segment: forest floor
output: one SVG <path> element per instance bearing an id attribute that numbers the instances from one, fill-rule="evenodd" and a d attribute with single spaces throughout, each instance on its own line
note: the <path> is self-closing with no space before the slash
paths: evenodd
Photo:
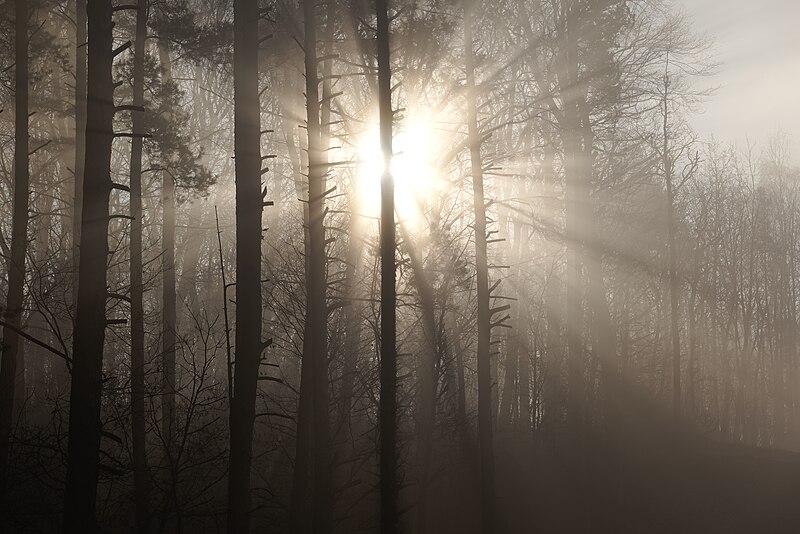
<path id="1" fill-rule="evenodd" d="M 498 434 L 496 440 L 497 534 L 549 533 L 734 534 L 800 534 L 800 454 L 788 451 L 721 443 L 704 435 L 698 430 L 676 424 L 653 409 L 640 407 L 621 413 L 622 429 L 613 441 L 606 435 L 588 432 L 581 436 L 578 452 L 566 439 L 520 438 L 519 433 Z M 439 477 L 432 510 L 436 511 L 431 532 L 466 534 L 479 531 L 479 503 L 477 497 L 477 461 L 452 470 Z"/>

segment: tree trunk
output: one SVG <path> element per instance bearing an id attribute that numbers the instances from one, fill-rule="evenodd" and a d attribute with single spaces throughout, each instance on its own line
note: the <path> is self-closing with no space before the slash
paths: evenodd
<path id="1" fill-rule="evenodd" d="M 306 532 L 310 530 L 312 516 L 308 512 L 309 481 L 311 474 L 313 427 L 313 361 L 312 344 L 304 342 L 301 360 L 299 398 L 296 426 L 295 449 L 289 517 L 290 531 L 294 533 Z M 307 184 L 303 179 L 304 160 L 303 154 L 308 154 L 306 145 L 309 138 L 300 137 L 296 146 L 294 142 L 294 132 L 287 126 L 288 122 L 284 121 L 284 135 L 292 164 L 297 199 L 307 195 Z M 304 246 L 305 272 L 309 272 L 310 251 L 309 232 L 309 206 L 307 202 L 303 204 L 304 230 Z M 285 96 L 286 101 L 300 93 L 296 83 L 291 83 L 290 90 Z M 310 330 L 311 314 L 305 313 L 303 335 Z M 298 102 L 296 107 L 300 108 L 302 104 Z"/>
<path id="2" fill-rule="evenodd" d="M 581 135 L 583 148 L 580 159 L 583 163 L 583 177 L 585 186 L 581 191 L 581 204 L 586 206 L 584 251 L 588 277 L 588 295 L 592 318 L 592 339 L 596 346 L 595 352 L 599 359 L 602 381 L 604 409 L 607 431 L 612 437 L 617 435 L 618 427 L 618 416 L 620 405 L 619 370 L 616 347 L 616 337 L 612 322 L 603 273 L 603 252 L 605 248 L 599 216 L 601 209 L 601 197 L 597 195 L 591 196 L 591 188 L 593 187 L 594 137 L 588 105 L 583 94 L 579 101 L 578 110 L 580 114 Z M 588 385 L 593 388 L 594 379 Z"/>
<path id="3" fill-rule="evenodd" d="M 696 415 L 696 405 L 695 401 L 697 374 L 697 302 L 697 287 L 700 282 L 696 280 L 692 285 L 689 299 L 688 335 L 687 404 L 687 410 L 692 418 Z M 695 262 L 695 273 L 699 267 Z"/>
<path id="4" fill-rule="evenodd" d="M 312 360 L 313 406 L 313 439 L 314 447 L 312 507 L 313 533 L 320 534 L 330 532 L 332 519 L 330 442 L 328 388 L 327 307 L 326 253 L 324 219 L 325 211 L 325 186 L 327 170 L 326 146 L 322 146 L 323 136 L 320 125 L 320 113 L 318 63 L 316 51 L 316 20 L 314 0 L 303 0 L 305 38 L 304 42 L 307 109 L 308 157 L 308 220 L 309 260 L 307 264 L 307 309 L 308 319 L 304 342 L 310 344 Z"/>
<path id="5" fill-rule="evenodd" d="M 142 241 L 143 221 L 142 198 L 142 152 L 143 138 L 135 136 L 131 142 L 130 167 L 130 214 L 132 218 L 130 232 L 130 288 L 131 310 L 131 385 L 132 453 L 136 531 L 141 534 L 149 532 L 149 490 L 145 444 L 145 366 L 144 345 L 145 341 L 143 295 L 143 262 Z M 144 106 L 144 75 L 145 47 L 147 20 L 147 0 L 138 0 L 134 49 L 133 84 L 133 106 Z M 144 133 L 141 124 L 141 112 L 132 111 L 132 130 L 135 135 Z"/>
<path id="6" fill-rule="evenodd" d="M 28 351 L 22 351 L 29 355 L 24 359 L 17 357 L 20 366 L 25 363 L 24 375 L 28 377 L 23 383 L 27 381 L 30 386 L 30 394 L 25 415 L 26 419 L 34 425 L 48 424 L 47 404 L 48 388 L 45 371 L 45 362 L 51 361 L 51 368 L 56 369 L 51 353 L 32 343 Z M 50 252 L 50 237 L 53 224 L 54 202 L 50 195 L 41 193 L 56 187 L 40 173 L 38 177 L 39 193 L 33 205 L 36 220 L 33 243 L 35 243 L 31 259 L 40 279 L 50 272 L 48 265 L 48 256 Z M 44 342 L 51 344 L 51 331 L 47 323 L 46 317 L 34 303 L 27 321 L 30 332 Z M 15 412 L 19 411 L 23 404 L 15 402 Z"/>
<path id="7" fill-rule="evenodd" d="M 313 369 L 311 348 L 309 343 L 304 343 L 303 353 L 302 357 L 296 432 L 295 453 L 295 461 L 293 470 L 292 489 L 290 505 L 290 530 L 294 533 L 308 532 L 309 518 L 307 513 L 308 503 L 308 485 L 311 472 L 313 429 Z M 310 330 L 309 323 L 310 317 L 306 317 L 304 332 Z"/>
<path id="8" fill-rule="evenodd" d="M 356 366 L 358 358 L 359 343 L 361 336 L 361 325 L 358 302 L 354 299 L 358 296 L 356 287 L 364 245 L 362 230 L 361 218 L 357 213 L 350 217 L 350 240 L 348 246 L 345 276 L 345 298 L 349 299 L 351 303 L 344 309 L 344 342 L 342 372 L 342 384 L 340 390 L 340 412 L 337 424 L 337 434 L 344 434 L 346 427 L 351 419 L 352 413 L 356 372 Z M 342 435 L 341 440 L 346 439 Z"/>
<path id="9" fill-rule="evenodd" d="M 582 245 L 584 237 L 582 215 L 589 207 L 580 203 L 585 191 L 588 186 L 585 182 L 581 160 L 582 151 L 577 96 L 564 98 L 562 128 L 565 182 L 565 232 L 567 241 L 566 310 L 568 396 L 567 423 L 571 441 L 577 447 L 581 441 L 581 430 L 584 424 L 585 365 L 583 358 L 582 332 L 583 328 L 582 301 L 583 286 L 582 271 Z M 578 75 L 578 40 L 573 2 L 562 8 L 566 26 L 565 48 L 562 52 L 565 66 L 558 74 L 559 84 L 562 92 L 568 92 L 576 83 Z"/>
<path id="10" fill-rule="evenodd" d="M 161 424 L 163 437 L 169 449 L 174 438 L 175 411 L 176 369 L 175 349 L 176 339 L 176 288 L 175 265 L 175 188 L 174 178 L 165 170 L 162 174 L 163 182 L 161 191 L 163 215 L 162 244 L 162 351 L 162 386 L 161 399 L 162 419 Z M 157 43 L 164 82 L 171 82 L 172 76 L 168 45 L 163 39 Z"/>
<path id="11" fill-rule="evenodd" d="M 386 534 L 396 533 L 400 531 L 398 503 L 399 486 L 397 472 L 397 366 L 396 343 L 396 243 L 394 213 L 394 184 L 391 172 L 393 116 L 391 97 L 391 81 L 388 0 L 376 0 L 377 33 L 378 94 L 380 129 L 380 141 L 383 164 L 381 183 L 380 245 L 381 265 L 381 316 L 379 430 L 380 513 L 381 533 Z"/>
<path id="12" fill-rule="evenodd" d="M 27 243 L 30 178 L 29 170 L 28 77 L 28 11 L 27 0 L 15 0 L 15 117 L 14 174 L 11 256 L 8 260 L 8 291 L 4 319 L 11 327 L 4 326 L 2 333 L 2 357 L 0 361 L 0 497 L 4 496 L 8 475 L 9 447 L 15 409 L 15 397 L 20 394 L 18 374 L 24 374 L 24 365 L 19 365 L 22 361 L 23 342 L 14 329 L 20 330 L 22 321 Z"/>
<path id="13" fill-rule="evenodd" d="M 417 400 L 417 445 L 416 462 L 418 493 L 416 533 L 426 532 L 426 522 L 429 496 L 431 461 L 433 445 L 436 410 L 436 397 L 438 378 L 437 332 L 435 314 L 434 294 L 423 265 L 417 254 L 411 235 L 400 225 L 402 243 L 406 244 L 406 250 L 413 275 L 414 284 L 419 298 L 422 316 L 422 329 L 425 341 L 421 359 L 422 363 L 417 370 L 418 389 Z"/>
<path id="14" fill-rule="evenodd" d="M 495 530 L 494 508 L 494 468 L 492 414 L 492 390 L 490 344 L 490 323 L 486 215 L 482 163 L 480 151 L 480 137 L 477 114 L 477 99 L 475 83 L 472 33 L 473 15 L 473 5 L 468 5 L 464 12 L 464 32 L 466 76 L 467 120 L 473 190 L 477 299 L 477 330 L 478 428 L 480 463 L 480 491 L 481 533 L 488 534 Z"/>
<path id="15" fill-rule="evenodd" d="M 511 244 L 510 260 L 516 267 L 514 275 L 518 300 L 522 304 L 516 309 L 515 320 L 515 326 L 506 334 L 506 348 L 505 369 L 500 408 L 498 415 L 498 429 L 507 430 L 511 424 L 517 422 L 519 413 L 520 384 L 521 350 L 523 332 L 527 332 L 528 324 L 523 322 L 521 309 L 524 304 L 524 284 L 522 275 L 521 244 L 524 232 L 518 218 L 514 218 L 513 227 L 513 238 L 509 240 Z M 503 198 L 508 198 L 512 196 L 512 191 L 502 193 Z M 507 222 L 500 225 L 506 226 Z"/>
<path id="16" fill-rule="evenodd" d="M 83 187 L 85 160 L 87 107 L 87 0 L 75 0 L 76 41 L 75 56 L 75 150 L 74 173 L 74 192 L 72 216 L 72 244 L 73 282 L 72 291 L 73 303 L 76 307 L 79 277 L 80 241 L 83 199 Z"/>
<path id="17" fill-rule="evenodd" d="M 519 286 L 519 305 L 517 309 L 518 317 L 516 330 L 513 334 L 513 339 L 516 347 L 518 366 L 517 401 L 518 409 L 518 425 L 524 431 L 530 430 L 532 422 L 530 387 L 530 358 L 531 354 L 528 333 L 531 326 L 531 321 L 528 289 L 524 281 L 522 268 L 520 266 L 517 278 Z M 528 242 L 528 233 L 521 223 L 515 221 L 516 229 L 515 233 L 519 242 L 516 259 L 519 265 L 523 265 L 523 256 L 524 244 Z"/>
<path id="18" fill-rule="evenodd" d="M 662 117 L 663 140 L 662 157 L 666 187 L 668 246 L 668 276 L 670 296 L 670 332 L 672 359 L 673 397 L 673 412 L 677 417 L 681 412 L 681 360 L 679 318 L 679 285 L 677 269 L 677 252 L 673 178 L 672 157 L 669 151 L 669 92 L 670 80 L 669 73 L 664 74 L 664 87 Z"/>
<path id="19" fill-rule="evenodd" d="M 250 473 L 255 407 L 260 357 L 263 347 L 261 337 L 262 307 L 261 302 L 261 221 L 263 204 L 260 175 L 261 164 L 260 147 L 260 109 L 258 91 L 258 3 L 254 0 L 234 0 L 234 108 L 236 199 L 236 350 L 233 398 L 230 409 L 230 462 L 229 466 L 227 532 L 248 533 L 250 523 Z"/>
<path id="20" fill-rule="evenodd" d="M 96 533 L 95 506 L 101 424 L 100 419 L 103 353 L 106 323 L 108 236 L 111 150 L 113 138 L 112 124 L 114 112 L 112 70 L 112 4 L 103 0 L 90 0 L 87 9 L 88 31 L 88 62 L 87 111 L 85 176 L 83 186 L 84 205 L 81 216 L 79 282 L 73 348 L 73 362 L 70 401 L 69 430 L 64 515 L 65 533 Z"/>
<path id="21" fill-rule="evenodd" d="M 546 327 L 545 345 L 546 351 L 544 364 L 543 403 L 542 426 L 548 429 L 559 428 L 563 422 L 564 400 L 562 373 L 563 362 L 562 315 L 562 298 L 559 294 L 561 282 L 558 269 L 554 268 L 551 274 L 547 277 L 543 304 L 545 309 Z M 548 120 L 543 120 L 542 127 L 544 161 L 542 167 L 546 189 L 545 217 L 549 217 L 556 228 L 556 215 L 560 210 L 554 165 L 555 149 L 551 126 Z"/>

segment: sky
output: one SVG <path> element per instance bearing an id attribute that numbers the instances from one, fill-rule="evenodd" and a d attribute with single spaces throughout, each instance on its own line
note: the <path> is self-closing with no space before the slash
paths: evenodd
<path id="1" fill-rule="evenodd" d="M 758 151 L 766 145 L 767 139 L 780 129 L 789 136 L 793 162 L 800 165 L 800 0 L 674 0 L 685 12 L 695 31 L 713 38 L 716 57 L 721 63 L 718 73 L 711 79 L 702 83 L 718 86 L 717 92 L 705 103 L 703 113 L 692 119 L 693 126 L 700 135 L 707 138 L 713 133 L 721 142 L 736 142 L 739 147 L 746 147 L 748 138 Z"/>

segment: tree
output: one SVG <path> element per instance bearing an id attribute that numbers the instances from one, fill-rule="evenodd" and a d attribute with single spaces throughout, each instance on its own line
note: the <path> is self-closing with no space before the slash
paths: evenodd
<path id="1" fill-rule="evenodd" d="M 258 31 L 259 11 L 256 0 L 234 0 L 234 111 L 236 194 L 236 286 L 234 388 L 230 411 L 230 467 L 228 483 L 228 532 L 248 532 L 250 521 L 250 471 L 256 395 L 261 354 L 264 348 L 261 338 L 262 319 L 261 272 L 262 208 L 260 138 L 260 109 L 258 91 Z"/>
<path id="2" fill-rule="evenodd" d="M 388 534 L 399 532 L 399 513 L 397 500 L 399 489 L 397 474 L 397 366 L 396 343 L 396 231 L 394 217 L 394 186 L 391 171 L 393 110 L 392 105 L 389 31 L 388 0 L 376 0 L 377 34 L 378 98 L 380 129 L 380 146 L 383 164 L 381 182 L 380 242 L 381 284 L 380 288 L 381 314 L 380 339 L 380 397 L 379 414 L 380 510 L 381 532 Z"/>
<path id="3" fill-rule="evenodd" d="M 15 73 L 14 190 L 11 253 L 8 259 L 8 280 L 9 288 L 3 319 L 2 357 L 0 361 L 0 496 L 4 496 L 7 482 L 9 446 L 13 424 L 15 391 L 19 386 L 19 374 L 24 372 L 22 343 L 18 333 L 22 322 L 24 289 L 26 273 L 25 267 L 28 236 L 30 179 L 29 168 L 29 130 L 28 121 L 29 105 L 28 66 L 28 6 L 26 0 L 15 0 Z"/>
<path id="4" fill-rule="evenodd" d="M 162 433 L 169 449 L 171 445 L 174 433 L 175 417 L 176 363 L 175 359 L 176 347 L 176 292 L 175 269 L 175 179 L 170 168 L 165 168 L 162 172 L 162 183 L 161 194 L 163 217 L 162 248 L 162 271 L 163 275 L 162 296 L 163 309 L 162 320 Z M 164 83 L 172 84 L 172 69 L 167 42 L 159 40 L 158 49 Z"/>
<path id="5" fill-rule="evenodd" d="M 493 434 L 492 427 L 492 388 L 490 350 L 491 336 L 487 241 L 486 214 L 483 178 L 483 164 L 481 158 L 481 141 L 478 122 L 473 42 L 473 21 L 475 5 L 472 1 L 464 10 L 464 51 L 465 57 L 468 140 L 473 191 L 474 229 L 477 297 L 477 335 L 478 341 L 476 358 L 478 371 L 478 433 L 480 457 L 480 486 L 481 532 L 488 534 L 496 528 L 495 507 Z"/>
<path id="6" fill-rule="evenodd" d="M 102 369 L 105 332 L 108 322 L 106 315 L 109 206 L 109 197 L 112 187 L 110 172 L 112 142 L 114 137 L 112 122 L 114 114 L 112 67 L 114 53 L 112 49 L 112 3 L 101 0 L 90 0 L 87 6 L 88 38 L 88 53 L 87 112 L 85 177 L 83 183 L 83 208 L 81 216 L 79 283 L 73 347 L 73 361 L 70 400 L 69 432 L 64 512 L 65 531 L 71 533 L 94 533 L 97 528 L 95 516 L 98 464 L 101 431 L 100 416 L 103 375 Z"/>
<path id="7" fill-rule="evenodd" d="M 131 343 L 131 405 L 134 488 L 137 532 L 143 534 L 149 531 L 149 485 L 146 454 L 145 387 L 145 337 L 143 296 L 144 290 L 142 248 L 143 214 L 142 203 L 142 155 L 144 130 L 142 126 L 141 114 L 144 110 L 145 46 L 147 28 L 148 0 L 138 0 L 136 10 L 136 25 L 134 41 L 133 90 L 133 105 L 136 109 L 132 110 L 132 134 L 130 160 L 130 197 L 131 201 L 130 258 Z"/>
<path id="8" fill-rule="evenodd" d="M 79 247 L 82 215 L 84 169 L 86 153 L 87 87 L 87 0 L 75 0 L 75 22 L 76 26 L 75 61 L 75 129 L 74 180 L 74 188 L 72 208 L 72 265 L 73 269 L 72 292 L 73 305 L 77 305 L 77 293 L 80 251 Z"/>
<path id="9" fill-rule="evenodd" d="M 307 319 L 304 343 L 310 343 L 311 361 L 303 360 L 303 366 L 311 364 L 313 399 L 312 403 L 314 447 L 313 524 L 313 532 L 323 534 L 330 531 L 332 518 L 330 460 L 329 456 L 331 447 L 328 403 L 328 397 L 327 296 L 327 258 L 324 221 L 327 171 L 325 154 L 327 150 L 323 143 L 320 121 L 319 87 L 315 6 L 314 0 L 303 0 L 304 25 L 305 33 L 304 41 L 306 85 L 308 150 L 308 249 L 309 259 L 307 263 Z"/>

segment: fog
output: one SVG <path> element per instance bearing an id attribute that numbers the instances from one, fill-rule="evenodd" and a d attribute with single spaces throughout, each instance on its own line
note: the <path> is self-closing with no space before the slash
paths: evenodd
<path id="1" fill-rule="evenodd" d="M 691 123 L 705 136 L 714 136 L 726 142 L 734 142 L 743 147 L 750 143 L 763 145 L 763 140 L 780 130 L 786 133 L 794 146 L 800 143 L 800 128 L 795 119 L 800 113 L 800 102 L 794 89 L 800 77 L 800 34 L 795 23 L 800 17 L 800 5 L 790 0 L 768 0 L 763 2 L 700 0 L 679 0 L 676 5 L 686 13 L 695 31 L 706 35 L 714 41 L 714 53 L 722 65 L 717 73 L 703 83 L 717 87 L 716 96 L 705 103 L 703 113 L 693 118 Z M 795 164 L 800 161 L 796 153 L 793 157 Z"/>
<path id="2" fill-rule="evenodd" d="M 800 68 L 800 5 L 792 1 L 540 0 L 0 0 L 0 533 L 118 534 L 287 532 L 292 534 L 787 533 L 800 531 L 800 103 L 796 89 Z"/>

